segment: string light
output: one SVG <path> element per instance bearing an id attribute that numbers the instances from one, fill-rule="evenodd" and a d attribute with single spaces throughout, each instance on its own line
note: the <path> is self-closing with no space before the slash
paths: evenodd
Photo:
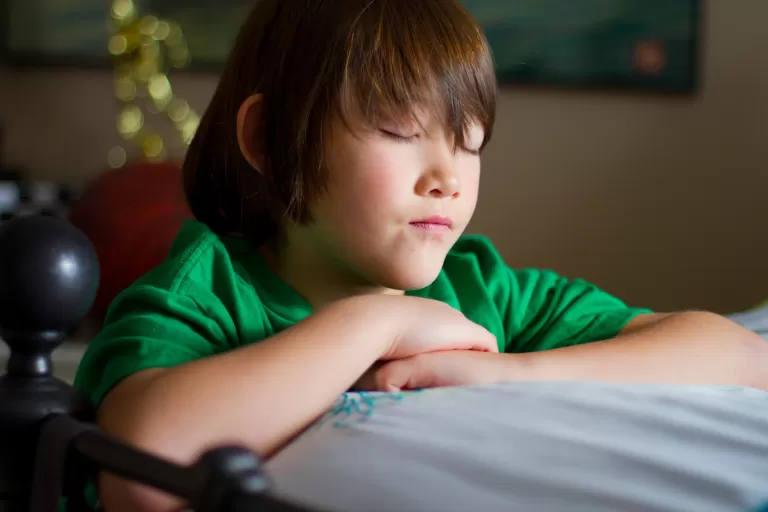
<path id="1" fill-rule="evenodd" d="M 146 161 L 161 161 L 167 157 L 167 145 L 159 134 L 147 127 L 147 114 L 162 114 L 173 123 L 183 143 L 188 146 L 198 126 L 200 117 L 185 100 L 175 95 L 168 74 L 169 69 L 189 66 L 190 55 L 183 32 L 177 23 L 150 15 L 140 15 L 133 0 L 113 0 L 110 13 L 111 34 L 107 47 L 113 61 L 114 71 L 114 94 L 121 106 L 116 123 L 117 132 L 124 140 L 136 143 Z M 120 146 L 110 149 L 107 158 L 110 167 L 121 167 L 127 160 L 125 149 Z"/>

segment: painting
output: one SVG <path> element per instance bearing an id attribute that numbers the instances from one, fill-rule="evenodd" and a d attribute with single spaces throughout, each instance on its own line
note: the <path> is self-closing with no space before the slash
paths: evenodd
<path id="1" fill-rule="evenodd" d="M 110 35 L 109 22 L 112 0 L 5 0 L 6 7 L 5 24 L 5 55 L 11 65 L 98 67 L 110 65 L 107 44 Z M 140 15 L 152 15 L 177 23 L 183 31 L 192 60 L 191 69 L 214 72 L 221 68 L 236 34 L 255 0 L 134 0 Z"/>
<path id="2" fill-rule="evenodd" d="M 500 83 L 611 88 L 630 88 L 677 92 L 692 92 L 696 87 L 697 64 L 699 49 L 700 0 L 465 0 L 465 4 L 483 26 L 494 53 Z"/>
<path id="3" fill-rule="evenodd" d="M 696 87 L 701 0 L 464 0 L 464 5 L 481 23 L 491 44 L 501 84 L 603 88 L 625 88 L 691 93 Z M 3 43 L 5 58 L 12 65 L 108 66 L 107 40 L 109 36 L 108 19 L 111 0 L 5 0 Z M 220 69 L 239 28 L 255 0 L 136 0 L 140 11 L 177 22 L 184 32 L 192 58 L 190 70 L 215 72 Z"/>

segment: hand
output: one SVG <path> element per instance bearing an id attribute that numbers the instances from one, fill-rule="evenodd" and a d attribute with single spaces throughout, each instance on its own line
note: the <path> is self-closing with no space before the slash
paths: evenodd
<path id="1" fill-rule="evenodd" d="M 358 390 L 377 391 L 393 391 L 439 387 L 479 385 L 488 384 L 509 380 L 509 376 L 513 373 L 510 368 L 514 361 L 514 355 L 472 351 L 448 351 L 423 354 L 404 359 L 377 364 L 365 373 L 354 387 Z"/>
<path id="2" fill-rule="evenodd" d="M 388 296 L 385 300 L 386 305 L 394 309 L 381 308 L 387 322 L 393 323 L 397 333 L 389 349 L 382 355 L 381 360 L 401 359 L 429 352 L 456 350 L 466 350 L 486 352 L 499 352 L 496 337 L 483 327 L 469 320 L 458 310 L 440 301 L 414 297 Z"/>

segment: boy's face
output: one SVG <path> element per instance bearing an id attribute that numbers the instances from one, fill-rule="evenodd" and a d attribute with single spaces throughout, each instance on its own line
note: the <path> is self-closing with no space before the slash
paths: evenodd
<path id="1" fill-rule="evenodd" d="M 390 289 L 401 290 L 420 289 L 432 283 L 441 270 L 446 254 L 466 228 L 475 210 L 481 166 L 478 151 L 483 143 L 484 132 L 481 126 L 473 125 L 467 134 L 465 148 L 455 148 L 444 121 L 417 114 L 416 119 L 390 119 L 380 122 L 373 130 L 367 129 L 353 133 L 340 121 L 330 130 L 325 163 L 329 177 L 326 190 L 312 208 L 313 223 L 300 229 L 311 258 L 322 257 L 340 270 L 351 273 L 365 282 Z"/>

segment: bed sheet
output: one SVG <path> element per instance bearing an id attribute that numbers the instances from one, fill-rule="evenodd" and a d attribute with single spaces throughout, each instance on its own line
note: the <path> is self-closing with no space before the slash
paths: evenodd
<path id="1" fill-rule="evenodd" d="M 750 512 L 768 504 L 768 393 L 747 388 L 650 385 L 622 385 L 584 382 L 580 383 L 517 383 L 478 387 L 433 389 L 414 393 L 346 393 L 326 415 L 267 463 L 277 494 L 330 511 L 382 511 L 441 512 L 493 511 Z"/>
<path id="2" fill-rule="evenodd" d="M 726 316 L 730 319 L 746 328 L 755 332 L 768 341 L 768 303 L 750 310 L 736 313 Z"/>

